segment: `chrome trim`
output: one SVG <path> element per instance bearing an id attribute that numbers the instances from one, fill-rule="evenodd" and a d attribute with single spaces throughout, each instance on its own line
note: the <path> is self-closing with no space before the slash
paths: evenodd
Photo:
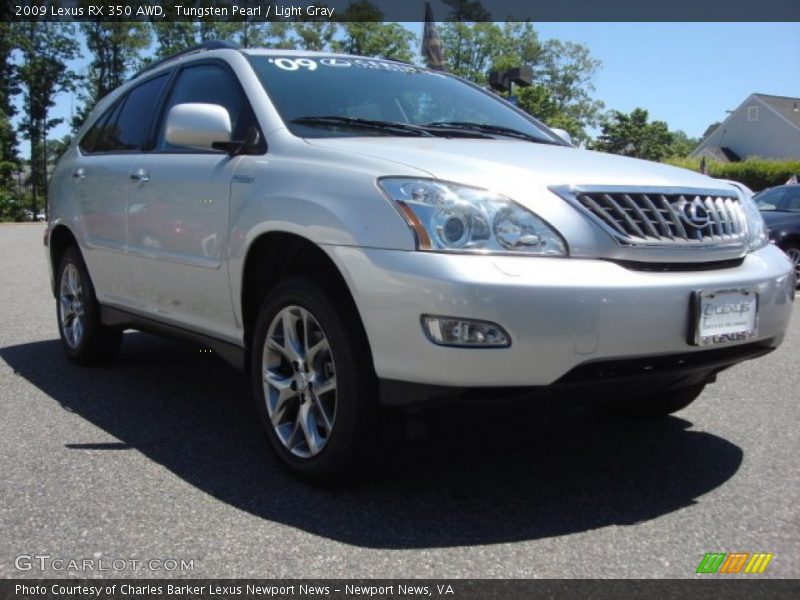
<path id="1" fill-rule="evenodd" d="M 682 249 L 746 249 L 748 233 L 746 216 L 741 206 L 741 198 L 735 190 L 649 186 L 600 186 L 579 185 L 575 186 L 550 186 L 550 190 L 563 199 L 614 239 L 620 246 L 629 247 Z M 703 225 L 698 225 L 699 213 L 704 213 Z"/>

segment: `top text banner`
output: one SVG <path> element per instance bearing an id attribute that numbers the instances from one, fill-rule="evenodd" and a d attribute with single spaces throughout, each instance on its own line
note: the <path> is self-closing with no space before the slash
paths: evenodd
<path id="1" fill-rule="evenodd" d="M 0 21 L 130 21 L 137 20 L 166 21 L 352 21 L 384 21 L 419 22 L 424 20 L 424 0 L 370 0 L 327 0 L 323 2 L 282 0 L 171 0 L 167 1 L 129 0 L 41 0 L 6 0 L 0 10 Z M 431 4 L 436 21 L 492 21 L 651 22 L 656 21 L 689 22 L 713 21 L 722 22 L 800 22 L 800 0 L 664 0 L 660 1 L 630 0 L 483 0 L 461 3 L 465 7 L 457 11 L 440 0 L 432 0 Z"/>

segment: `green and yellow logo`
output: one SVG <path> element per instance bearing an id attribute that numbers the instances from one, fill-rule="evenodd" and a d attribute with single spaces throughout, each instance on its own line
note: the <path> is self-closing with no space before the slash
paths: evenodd
<path id="1" fill-rule="evenodd" d="M 710 574 L 714 573 L 723 574 L 736 574 L 741 573 L 750 574 L 763 573 L 773 557 L 773 553 L 752 553 L 741 552 L 737 553 L 706 553 L 696 571 L 699 574 Z"/>

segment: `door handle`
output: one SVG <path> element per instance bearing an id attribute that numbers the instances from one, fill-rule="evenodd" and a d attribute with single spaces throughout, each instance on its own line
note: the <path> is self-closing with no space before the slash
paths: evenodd
<path id="1" fill-rule="evenodd" d="M 78 179 L 83 179 L 85 176 L 85 172 L 84 168 L 78 168 L 73 172 L 72 177 Z"/>
<path id="2" fill-rule="evenodd" d="M 149 175 L 145 169 L 141 168 L 130 174 L 130 179 L 136 181 L 140 183 L 145 183 L 150 181 Z"/>

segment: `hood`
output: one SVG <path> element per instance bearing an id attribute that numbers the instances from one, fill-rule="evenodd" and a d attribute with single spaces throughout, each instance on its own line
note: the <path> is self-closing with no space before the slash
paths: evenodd
<path id="1" fill-rule="evenodd" d="M 316 146 L 348 153 L 373 157 L 419 169 L 436 178 L 495 190 L 513 197 L 520 189 L 528 191 L 535 187 L 543 188 L 553 185 L 615 185 L 689 187 L 730 191 L 731 186 L 723 182 L 686 170 L 658 163 L 569 147 L 510 140 L 374 137 L 353 137 L 349 138 L 312 138 L 305 141 Z M 389 168 L 384 175 L 393 175 Z"/>

